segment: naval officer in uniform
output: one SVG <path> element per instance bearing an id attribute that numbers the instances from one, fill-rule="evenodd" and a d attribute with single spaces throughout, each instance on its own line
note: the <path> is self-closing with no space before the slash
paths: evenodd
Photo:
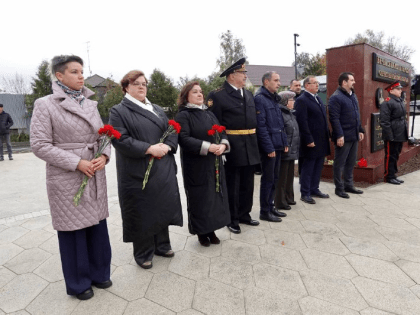
<path id="1" fill-rule="evenodd" d="M 231 217 L 231 221 L 228 227 L 231 232 L 238 234 L 241 232 L 239 223 L 255 226 L 260 224 L 257 220 L 253 220 L 250 215 L 253 203 L 254 179 L 254 166 L 260 163 L 260 159 L 256 131 L 257 122 L 255 106 L 253 96 L 251 92 L 244 89 L 246 80 L 245 58 L 241 58 L 222 73 L 219 77 L 226 77 L 226 80 L 221 88 L 214 91 L 210 92 L 207 101 L 207 105 L 219 120 L 220 124 L 226 127 L 226 132 L 228 136 L 228 140 L 231 146 L 231 151 L 226 158 L 225 166 L 229 205 Z"/>

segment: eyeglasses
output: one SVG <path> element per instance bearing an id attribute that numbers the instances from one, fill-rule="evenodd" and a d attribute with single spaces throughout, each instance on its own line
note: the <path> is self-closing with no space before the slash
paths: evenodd
<path id="1" fill-rule="evenodd" d="M 319 85 L 319 82 L 315 81 L 317 82 L 310 82 L 307 84 L 315 84 Z"/>
<path id="2" fill-rule="evenodd" d="M 147 87 L 147 83 L 143 82 L 145 83 L 136 82 L 136 81 L 132 83 L 130 83 L 134 86 L 140 86 L 140 85 L 144 87 Z"/>
<path id="3" fill-rule="evenodd" d="M 248 72 L 245 70 L 246 71 L 240 70 L 234 72 L 237 73 L 241 73 L 245 74 Z"/>

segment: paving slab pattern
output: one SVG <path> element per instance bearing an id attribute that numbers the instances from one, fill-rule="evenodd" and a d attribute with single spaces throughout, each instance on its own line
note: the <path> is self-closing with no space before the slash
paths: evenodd
<path id="1" fill-rule="evenodd" d="M 45 185 L 45 165 L 31 153 L 16 154 L 14 162 L 7 160 L 0 165 L 2 183 L 9 188 L 0 192 L 0 314 L 171 314 L 188 315 L 219 314 L 358 315 L 420 314 L 420 196 L 420 171 L 403 176 L 405 183 L 399 186 L 380 184 L 364 189 L 364 195 L 353 195 L 347 200 L 335 196 L 333 184 L 321 182 L 321 191 L 330 194 L 330 199 L 316 199 L 316 205 L 308 205 L 298 201 L 281 223 L 262 222 L 258 227 L 243 226 L 241 235 L 232 234 L 225 228 L 216 232 L 222 243 L 205 248 L 198 243 L 197 237 L 189 234 L 187 226 L 170 228 L 170 237 L 175 254 L 173 258 L 155 257 L 152 270 L 144 270 L 138 267 L 133 258 L 131 244 L 122 243 L 121 216 L 117 193 L 115 160 L 107 166 L 108 190 L 110 215 L 108 222 L 113 257 L 111 269 L 114 286 L 105 290 L 94 289 L 95 296 L 90 301 L 81 301 L 67 295 L 63 278 L 56 233 L 52 227 Z M 258 202 L 259 179 L 257 175 L 255 182 L 254 206 L 251 215 L 257 219 L 259 207 Z M 181 173 L 178 177 L 185 220 L 187 219 L 186 202 Z M 295 193 L 299 192 L 298 182 L 295 178 Z"/>

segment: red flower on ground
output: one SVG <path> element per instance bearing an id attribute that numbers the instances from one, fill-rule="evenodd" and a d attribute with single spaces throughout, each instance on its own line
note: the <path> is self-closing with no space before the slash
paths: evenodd
<path id="1" fill-rule="evenodd" d="M 363 168 L 367 167 L 367 160 L 363 158 L 361 158 L 357 164 L 359 167 Z"/>

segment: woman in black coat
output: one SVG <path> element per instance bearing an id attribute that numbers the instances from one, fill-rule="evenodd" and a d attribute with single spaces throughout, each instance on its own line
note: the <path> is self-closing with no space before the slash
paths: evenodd
<path id="1" fill-rule="evenodd" d="M 179 111 L 175 119 L 181 126 L 181 131 L 179 135 L 179 144 L 181 148 L 181 158 L 185 190 L 187 198 L 189 230 L 191 234 L 197 234 L 201 245 L 208 246 L 221 243 L 213 231 L 230 224 L 230 216 L 224 168 L 221 155 L 228 152 L 229 143 L 225 134 L 221 133 L 221 144 L 216 144 L 213 136 L 208 135 L 208 131 L 215 125 L 219 125 L 218 120 L 212 112 L 206 110 L 207 108 L 203 103 L 204 99 L 203 94 L 198 82 L 190 82 L 182 88 L 178 101 Z M 216 193 L 216 175 L 215 162 L 219 158 L 219 170 L 220 190 Z"/>
<path id="2" fill-rule="evenodd" d="M 279 178 L 276 186 L 275 199 L 275 207 L 278 209 L 289 210 L 291 209 L 290 205 L 295 205 L 293 185 L 294 179 L 294 170 L 295 162 L 299 156 L 300 137 L 299 136 L 299 127 L 294 113 L 295 93 L 290 91 L 284 91 L 279 93 L 280 99 L 280 103 L 279 105 L 282 112 L 287 139 L 287 141 L 289 148 L 288 152 L 282 152 L 279 174 Z"/>
<path id="3" fill-rule="evenodd" d="M 163 144 L 158 142 L 168 127 L 168 120 L 164 112 L 159 106 L 150 103 L 146 97 L 147 89 L 147 80 L 141 71 L 134 70 L 125 75 L 121 82 L 122 88 L 125 96 L 121 103 L 113 107 L 110 112 L 109 123 L 121 133 L 121 139 L 111 142 L 116 150 L 118 190 L 123 223 L 123 242 L 133 242 L 134 257 L 138 265 L 146 269 L 151 268 L 154 254 L 166 257 L 173 257 L 174 253 L 171 248 L 168 227 L 170 225 L 183 226 L 182 211 L 176 174 L 177 170 L 174 155 L 177 149 L 178 139 L 177 133 L 167 137 Z M 150 160 L 152 156 L 156 157 L 147 183 L 144 190 L 142 188 L 143 180 Z"/>

